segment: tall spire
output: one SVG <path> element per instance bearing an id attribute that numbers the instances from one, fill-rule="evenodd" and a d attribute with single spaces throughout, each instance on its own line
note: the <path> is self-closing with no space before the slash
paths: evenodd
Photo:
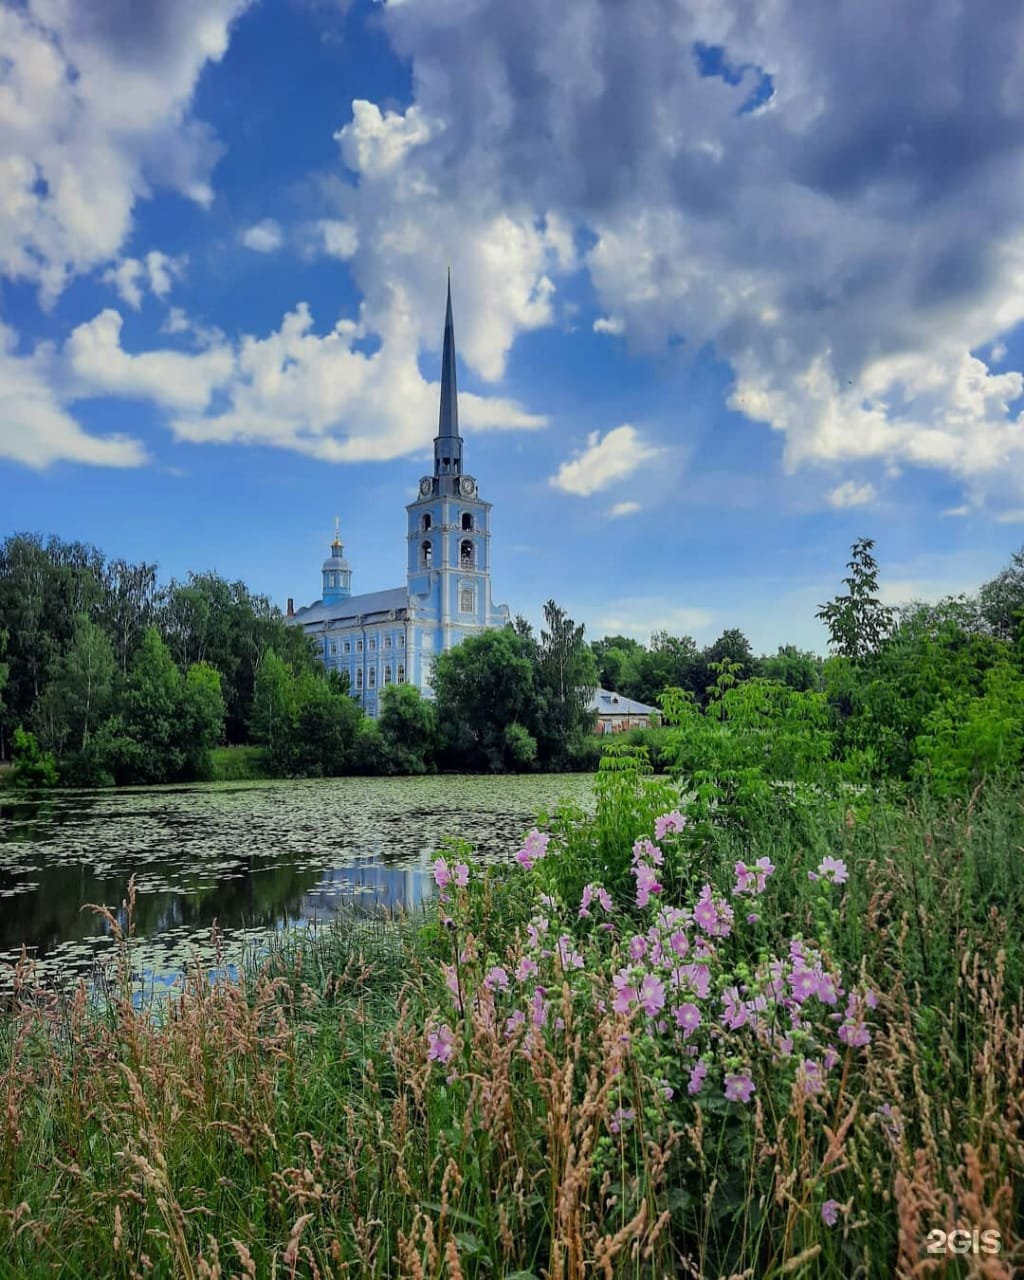
<path id="1" fill-rule="evenodd" d="M 447 300 L 444 330 L 439 424 L 438 437 L 459 437 L 459 431 L 454 334 L 452 312 L 451 283 L 451 271 L 449 266 L 448 273 Z"/>

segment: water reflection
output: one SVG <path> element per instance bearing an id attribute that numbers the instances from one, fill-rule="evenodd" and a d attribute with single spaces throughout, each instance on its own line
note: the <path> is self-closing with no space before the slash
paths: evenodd
<path id="1" fill-rule="evenodd" d="M 139 959 L 154 975 L 179 973 L 185 957 L 207 955 L 211 927 L 216 920 L 228 946 L 252 941 L 290 925 L 325 920 L 351 904 L 414 910 L 434 892 L 428 865 L 435 850 L 449 837 L 467 839 L 480 859 L 506 858 L 539 810 L 550 810 L 562 799 L 589 805 L 593 781 L 588 777 L 559 775 L 495 779 L 457 776 L 411 779 L 348 779 L 53 793 L 31 799 L 0 800 L 0 966 L 15 961 L 23 945 L 50 977 L 90 972 L 111 945 L 107 922 L 82 906 L 95 902 L 119 908 L 134 873 L 138 892 L 135 920 Z"/>

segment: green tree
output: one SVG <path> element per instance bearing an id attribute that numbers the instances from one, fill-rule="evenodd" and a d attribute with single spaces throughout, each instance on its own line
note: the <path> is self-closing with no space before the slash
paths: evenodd
<path id="1" fill-rule="evenodd" d="M 542 732 L 549 745 L 547 755 L 550 762 L 564 763 L 570 744 L 591 730 L 590 701 L 598 683 L 597 665 L 593 653 L 585 641 L 585 627 L 577 624 L 552 599 L 544 605 L 545 627 L 541 632 L 538 650 L 538 684 L 545 703 Z"/>
<path id="2" fill-rule="evenodd" d="M 1012 642 L 1020 635 L 1022 617 L 1024 613 L 1024 546 L 1012 555 L 1010 564 L 993 579 L 983 585 L 979 593 L 979 608 L 982 617 L 994 636 Z"/>
<path id="3" fill-rule="evenodd" d="M 223 736 L 225 712 L 220 673 L 208 663 L 195 663 L 189 668 L 184 681 L 180 720 L 183 772 L 190 778 L 207 778 L 212 774 L 211 753 Z"/>
<path id="4" fill-rule="evenodd" d="M 124 737 L 133 745 L 127 765 L 133 782 L 163 782 L 177 779 L 182 774 L 185 763 L 180 720 L 183 696 L 182 678 L 167 646 L 155 627 L 150 627 L 144 634 L 142 642 L 134 658 L 124 702 Z"/>
<path id="5" fill-rule="evenodd" d="M 761 675 L 765 678 L 785 685 L 797 691 L 804 692 L 821 689 L 823 684 L 822 659 L 812 652 L 800 650 L 794 645 L 788 644 L 779 646 L 775 654 L 761 657 L 758 661 Z"/>
<path id="6" fill-rule="evenodd" d="M 438 721 L 445 739 L 445 749 L 448 761 L 470 768 L 501 771 L 510 767 L 513 756 L 505 733 L 509 725 L 520 724 L 533 736 L 544 709 L 536 683 L 535 645 L 509 627 L 470 637 L 453 649 L 438 656 L 431 681 L 436 695 Z"/>
<path id="7" fill-rule="evenodd" d="M 346 684 L 335 673 L 301 672 L 296 679 L 294 700 L 286 733 L 280 738 L 271 757 L 272 767 L 295 776 L 330 776 L 347 772 L 354 764 L 357 738 L 363 718 L 361 708 L 348 694 Z"/>
<path id="8" fill-rule="evenodd" d="M 643 649 L 639 642 L 634 638 L 617 635 L 604 637 L 590 643 L 597 666 L 598 683 L 600 687 L 616 692 L 627 694 L 637 683 Z"/>
<path id="9" fill-rule="evenodd" d="M 872 554 L 875 542 L 871 539 L 861 538 L 852 545 L 849 576 L 843 579 L 847 592 L 822 605 L 816 615 L 827 627 L 832 648 L 840 656 L 859 663 L 875 654 L 891 632 L 893 624 L 893 611 L 882 604 L 878 596 L 878 566 Z"/>
<path id="10" fill-rule="evenodd" d="M 41 749 L 35 735 L 19 726 L 14 729 L 12 757 L 14 784 L 20 788 L 46 787 L 55 785 L 58 779 L 56 763 L 52 754 Z"/>
<path id="11" fill-rule="evenodd" d="M 250 727 L 252 741 L 266 746 L 272 757 L 282 735 L 288 732 L 291 714 L 295 698 L 295 680 L 293 671 L 271 648 L 265 654 L 256 673 Z"/>
<path id="12" fill-rule="evenodd" d="M 104 631 L 83 614 L 78 617 L 72 646 L 58 664 L 53 683 L 65 709 L 72 742 L 77 750 L 85 750 L 91 735 L 110 709 L 116 668 L 113 647 Z"/>
<path id="13" fill-rule="evenodd" d="M 421 774 L 429 771 L 434 767 L 438 743 L 437 719 L 434 705 L 422 697 L 418 689 L 408 684 L 386 686 L 381 693 L 378 725 L 383 742 L 386 765 L 390 773 Z"/>

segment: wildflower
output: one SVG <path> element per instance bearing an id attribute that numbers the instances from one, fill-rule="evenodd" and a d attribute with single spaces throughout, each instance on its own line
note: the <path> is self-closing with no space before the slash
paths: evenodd
<path id="1" fill-rule="evenodd" d="M 759 922 L 759 917 L 757 913 L 751 911 L 746 917 L 746 924 L 753 925 Z"/>
<path id="2" fill-rule="evenodd" d="M 725 1011 L 721 1019 L 723 1024 L 731 1030 L 735 1030 L 743 1026 L 747 1020 L 747 1013 L 741 1002 L 738 989 L 734 986 L 723 991 L 722 1002 L 725 1007 Z"/>
<path id="3" fill-rule="evenodd" d="M 646 907 L 652 894 L 662 893 L 662 886 L 658 881 L 654 870 L 646 865 L 641 865 L 632 869 L 632 874 L 637 877 L 636 898 L 636 905 L 641 908 Z"/>
<path id="4" fill-rule="evenodd" d="M 453 877 L 455 886 L 461 888 L 467 887 L 469 878 L 469 867 L 464 863 L 456 863 L 453 869 Z"/>
<path id="5" fill-rule="evenodd" d="M 578 912 L 579 918 L 590 918 L 590 914 L 589 907 L 593 899 L 594 893 L 594 886 L 588 883 L 584 888 Z"/>
<path id="6" fill-rule="evenodd" d="M 531 1003 L 532 1020 L 535 1028 L 541 1028 L 546 1024 L 548 1015 L 548 1003 L 545 999 L 546 991 L 545 987 L 539 985 L 535 987 Z"/>
<path id="7" fill-rule="evenodd" d="M 688 1093 L 692 1096 L 697 1094 L 701 1091 L 708 1069 L 706 1064 L 702 1061 L 698 1061 L 690 1071 L 688 1086 Z"/>
<path id="8" fill-rule="evenodd" d="M 445 983 L 455 1002 L 457 1008 L 461 1009 L 461 996 L 457 971 L 454 965 L 448 964 L 442 964 L 441 968 L 445 979 Z"/>
<path id="9" fill-rule="evenodd" d="M 677 1007 L 674 1011 L 677 1026 L 684 1031 L 684 1039 L 688 1039 L 691 1034 L 698 1028 L 701 1022 L 701 1015 L 696 1005 L 686 1002 Z"/>
<path id="10" fill-rule="evenodd" d="M 453 1031 L 447 1024 L 442 1024 L 435 1029 L 431 1029 L 428 1035 L 428 1060 L 435 1061 L 445 1064 L 450 1060 L 454 1049 L 455 1039 Z"/>
<path id="11" fill-rule="evenodd" d="M 523 846 L 515 855 L 517 862 L 527 870 L 530 870 L 537 861 L 542 860 L 547 854 L 551 836 L 533 829 L 529 832 L 525 838 Z"/>
<path id="12" fill-rule="evenodd" d="M 635 1111 L 631 1108 L 625 1108 L 619 1107 L 612 1115 L 609 1120 L 609 1128 L 613 1134 L 617 1134 L 624 1128 L 630 1127 L 635 1119 Z"/>
<path id="13" fill-rule="evenodd" d="M 556 945 L 556 949 L 562 969 L 567 972 L 571 969 L 579 969 L 584 967 L 584 960 L 582 956 L 572 945 L 572 939 L 568 934 L 564 934 L 559 937 Z"/>
<path id="14" fill-rule="evenodd" d="M 505 1033 L 507 1038 L 511 1038 L 515 1033 L 526 1021 L 525 1014 L 521 1009 L 517 1009 L 507 1018 Z"/>
<path id="15" fill-rule="evenodd" d="M 851 1047 L 862 1047 L 871 1042 L 871 1035 L 864 1022 L 860 1003 L 855 995 L 851 994 L 848 1001 L 845 1013 L 845 1018 L 838 1030 L 838 1037 L 841 1042 Z"/>
<path id="16" fill-rule="evenodd" d="M 613 976 L 613 985 L 616 993 L 613 1003 L 614 1012 L 621 1013 L 629 1012 L 630 1005 L 638 1000 L 638 991 L 633 979 L 633 975 L 631 969 L 625 968 Z"/>
<path id="17" fill-rule="evenodd" d="M 505 968 L 499 965 L 495 965 L 489 970 L 484 979 L 484 985 L 488 990 L 493 991 L 496 989 L 503 991 L 508 989 L 509 985 L 509 977 Z"/>
<path id="18" fill-rule="evenodd" d="M 825 1087 L 824 1076 L 821 1066 L 812 1060 L 805 1058 L 798 1069 L 797 1077 L 803 1088 L 804 1093 L 808 1095 L 821 1093 Z"/>
<path id="19" fill-rule="evenodd" d="M 693 913 L 694 920 L 702 930 L 712 936 L 728 937 L 731 931 L 731 926 L 734 916 L 731 907 L 723 899 L 713 900 L 711 885 L 705 884 Z"/>
<path id="20" fill-rule="evenodd" d="M 549 921 L 543 917 L 535 917 L 527 927 L 527 932 L 530 946 L 535 949 L 539 948 L 540 944 L 540 936 L 548 931 L 549 925 Z"/>
<path id="21" fill-rule="evenodd" d="M 822 1219 L 827 1226 L 831 1227 L 835 1225 L 838 1217 L 839 1203 L 832 1198 L 823 1204 L 821 1210 Z"/>
<path id="22" fill-rule="evenodd" d="M 664 856 L 661 850 L 647 838 L 641 838 L 634 843 L 632 851 L 632 859 L 635 865 L 639 864 L 646 859 L 658 866 L 664 863 Z"/>
<path id="23" fill-rule="evenodd" d="M 451 873 L 449 869 L 445 858 L 439 857 L 433 862 L 433 877 L 438 888 L 443 891 L 448 887 L 451 879 Z"/>
<path id="24" fill-rule="evenodd" d="M 536 961 L 531 957 L 527 956 L 523 956 L 518 963 L 516 970 L 516 980 L 522 983 L 526 981 L 538 973 L 538 967 Z"/>
<path id="25" fill-rule="evenodd" d="M 647 974 L 643 979 L 638 995 L 639 1002 L 649 1016 L 652 1016 L 665 1006 L 665 989 L 661 980 L 655 974 Z"/>
<path id="26" fill-rule="evenodd" d="M 822 878 L 828 883 L 842 884 L 848 880 L 848 870 L 843 860 L 827 856 L 822 859 L 816 872 L 808 872 L 808 877 L 812 882 Z"/>
<path id="27" fill-rule="evenodd" d="M 686 818 L 677 809 L 655 818 L 655 839 L 662 840 L 666 834 L 682 832 L 686 824 Z"/>
<path id="28" fill-rule="evenodd" d="M 551 895 L 546 893 L 540 894 L 540 902 L 542 906 L 552 910 L 556 909 L 558 905 L 557 899 Z"/>
<path id="29" fill-rule="evenodd" d="M 732 1073 L 727 1074 L 725 1078 L 725 1096 L 727 1100 L 748 1103 L 754 1092 L 756 1087 L 748 1073 L 744 1072 Z"/>
<path id="30" fill-rule="evenodd" d="M 642 935 L 634 935 L 629 942 L 628 947 L 630 958 L 635 961 L 638 961 L 644 957 L 647 952 L 648 943 L 646 938 Z"/>

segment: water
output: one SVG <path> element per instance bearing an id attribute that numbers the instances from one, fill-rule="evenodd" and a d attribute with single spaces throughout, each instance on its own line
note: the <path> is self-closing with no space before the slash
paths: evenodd
<path id="1" fill-rule="evenodd" d="M 10 969 L 24 946 L 37 963 L 37 977 L 46 982 L 98 974 L 109 960 L 113 940 L 109 925 L 85 904 L 105 904 L 124 924 L 123 902 L 132 873 L 137 886 L 135 966 L 150 984 L 174 983 L 186 965 L 212 962 L 211 927 L 216 920 L 229 960 L 288 926 L 327 920 L 347 904 L 413 909 L 434 893 L 429 861 L 447 837 L 468 840 L 480 860 L 508 858 L 540 810 L 550 811 L 563 798 L 590 807 L 593 777 L 582 775 L 544 775 L 494 778 L 461 776 L 386 779 L 360 778 L 195 785 L 112 791 L 63 791 L 24 799 L 0 798 L 0 986 L 10 986 Z"/>

